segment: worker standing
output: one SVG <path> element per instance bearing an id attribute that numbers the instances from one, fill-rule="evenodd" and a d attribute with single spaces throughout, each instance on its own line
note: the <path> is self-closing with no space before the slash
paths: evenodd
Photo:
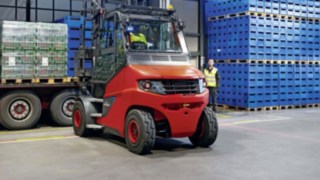
<path id="1" fill-rule="evenodd" d="M 208 63 L 208 67 L 204 69 L 205 78 L 206 82 L 206 85 L 209 90 L 209 106 L 212 106 L 212 110 L 215 112 L 217 112 L 216 105 L 216 99 L 218 94 L 219 84 L 220 79 L 218 69 L 214 67 L 214 61 L 213 59 L 209 59 Z M 212 100 L 210 103 L 210 99 Z"/>

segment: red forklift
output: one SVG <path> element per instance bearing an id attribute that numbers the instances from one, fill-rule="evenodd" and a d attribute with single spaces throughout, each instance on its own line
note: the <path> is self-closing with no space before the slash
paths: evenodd
<path id="1" fill-rule="evenodd" d="M 128 149 L 137 154 L 147 154 L 152 150 L 157 136 L 165 138 L 177 138 L 188 137 L 194 146 L 208 147 L 215 142 L 218 132 L 218 126 L 215 113 L 207 107 L 209 94 L 206 88 L 203 73 L 192 65 L 183 32 L 184 25 L 182 21 L 177 18 L 173 9 L 166 9 L 147 7 L 121 5 L 110 11 L 103 8 L 93 0 L 89 9 L 86 5 L 83 14 L 87 14 L 90 10 L 93 23 L 93 49 L 81 48 L 76 55 L 76 74 L 80 79 L 80 93 L 76 98 L 72 117 L 75 134 L 82 137 L 89 136 L 98 132 L 104 132 L 125 138 Z M 94 66 L 92 70 L 85 69 L 83 65 L 87 58 L 92 58 Z"/>

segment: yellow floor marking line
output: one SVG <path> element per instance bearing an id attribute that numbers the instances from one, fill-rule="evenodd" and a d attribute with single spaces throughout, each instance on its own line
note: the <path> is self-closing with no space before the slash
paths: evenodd
<path id="1" fill-rule="evenodd" d="M 257 123 L 262 123 L 266 122 L 279 121 L 289 120 L 292 118 L 282 117 L 276 117 L 278 118 L 267 120 L 244 120 L 232 122 L 220 123 L 218 124 L 223 126 L 234 125 L 242 124 Z"/>
<path id="2" fill-rule="evenodd" d="M 217 118 L 223 118 L 221 119 L 226 118 L 230 118 L 231 116 L 221 114 L 217 114 Z"/>
<path id="3" fill-rule="evenodd" d="M 34 141 L 46 140 L 59 139 L 67 138 L 64 136 L 43 136 L 41 137 L 34 137 L 24 138 L 20 138 L 16 139 L 16 142 L 21 142 Z"/>
<path id="4" fill-rule="evenodd" d="M 219 123 L 220 126 L 227 126 L 234 125 L 243 124 L 256 123 L 261 121 L 253 120 L 240 120 L 242 121 L 231 122 Z"/>
<path id="5" fill-rule="evenodd" d="M 76 138 L 79 136 L 72 135 L 69 135 L 65 136 L 48 136 L 36 137 L 24 138 L 20 138 L 12 140 L 0 140 L 0 144 L 14 143 L 31 142 L 41 141 L 56 140 L 67 139 Z"/>
<path id="6" fill-rule="evenodd" d="M 232 122 L 232 124 L 242 124 L 253 123 L 260 122 L 256 120 L 242 120 L 240 121 Z M 261 122 L 263 122 L 262 120 Z"/>
<path id="7" fill-rule="evenodd" d="M 71 127 L 62 127 L 64 128 L 58 127 L 60 128 L 44 128 L 29 130 L 24 130 L 14 131 L 10 131 L 0 132 L 0 135 L 4 135 L 17 134 L 29 133 L 40 132 L 57 131 L 62 130 L 71 129 Z"/>
<path id="8" fill-rule="evenodd" d="M 220 123 L 217 125 L 222 126 L 231 126 L 235 124 L 231 123 Z"/>

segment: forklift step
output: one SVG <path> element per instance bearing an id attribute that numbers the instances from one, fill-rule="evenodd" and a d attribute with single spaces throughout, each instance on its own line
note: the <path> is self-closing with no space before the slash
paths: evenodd
<path id="1" fill-rule="evenodd" d="M 92 129 L 102 129 L 103 127 L 103 126 L 95 124 L 87 124 L 86 127 Z"/>
<path id="2" fill-rule="evenodd" d="M 103 103 L 103 99 L 94 98 L 90 98 L 89 101 L 93 103 Z"/>
<path id="3" fill-rule="evenodd" d="M 98 118 L 102 117 L 102 114 L 100 113 L 93 113 L 89 116 L 93 117 Z"/>

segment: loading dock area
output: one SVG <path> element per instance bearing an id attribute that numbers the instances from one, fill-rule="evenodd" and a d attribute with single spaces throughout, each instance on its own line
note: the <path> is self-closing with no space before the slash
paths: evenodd
<path id="1" fill-rule="evenodd" d="M 151 154 L 140 156 L 128 152 L 124 140 L 105 134 L 101 137 L 80 138 L 74 135 L 71 127 L 55 127 L 49 126 L 45 123 L 40 123 L 39 127 L 31 130 L 21 131 L 9 131 L 1 130 L 0 135 L 0 152 L 1 156 L 0 167 L 0 175 L 6 179 L 126 179 L 238 179 L 318 179 L 319 172 L 320 156 L 319 118 L 320 112 L 318 107 L 309 109 L 301 109 L 260 112 L 224 112 L 218 114 L 219 128 L 219 136 L 216 143 L 210 148 L 193 148 L 188 139 L 157 139 L 154 149 Z"/>

